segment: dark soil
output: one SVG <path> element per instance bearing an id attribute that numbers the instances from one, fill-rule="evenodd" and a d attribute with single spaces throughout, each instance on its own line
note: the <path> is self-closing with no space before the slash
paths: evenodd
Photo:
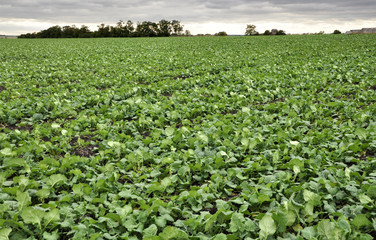
<path id="1" fill-rule="evenodd" d="M 367 157 L 374 158 L 376 154 L 376 151 L 372 150 L 368 151 L 365 152 L 365 153 L 361 155 L 360 160 L 367 160 Z"/>
<path id="2" fill-rule="evenodd" d="M 17 130 L 15 129 L 22 131 L 20 130 L 24 131 L 28 131 L 31 132 L 33 130 L 33 126 L 31 125 L 22 126 L 12 125 L 4 124 L 6 125 L 0 125 L 0 127 L 6 128 L 10 130 Z"/>
<path id="3" fill-rule="evenodd" d="M 226 197 L 224 200 L 224 201 L 228 201 L 236 197 L 239 197 L 240 195 L 240 193 L 235 193 L 234 195 Z"/>
<path id="4" fill-rule="evenodd" d="M 217 203 L 214 203 L 212 208 L 205 208 L 202 210 L 206 211 L 210 212 L 209 213 L 213 215 L 214 214 L 218 211 L 216 204 Z"/>
<path id="5" fill-rule="evenodd" d="M 77 155 L 83 157 L 89 157 L 95 155 L 95 153 L 94 148 L 98 146 L 89 145 L 84 147 L 78 148 L 76 148 L 72 153 L 72 154 Z"/>
<path id="6" fill-rule="evenodd" d="M 139 81 L 138 84 L 141 85 L 149 85 L 150 83 L 142 81 Z"/>
<path id="7" fill-rule="evenodd" d="M 87 142 L 91 141 L 94 136 L 95 135 L 80 135 L 80 139 L 85 140 L 83 141 Z M 76 145 L 77 141 L 78 141 L 78 137 L 73 137 L 70 142 L 71 145 Z"/>
<path id="8" fill-rule="evenodd" d="M 46 142 L 50 142 L 51 140 L 49 137 L 45 136 L 41 139 Z"/>
<path id="9" fill-rule="evenodd" d="M 171 93 L 162 93 L 163 96 L 170 97 L 174 94 Z"/>
<path id="10" fill-rule="evenodd" d="M 343 94 L 342 96 L 334 97 L 337 99 L 348 98 L 346 99 L 352 98 L 350 97 L 356 94 L 354 92 L 350 92 L 350 93 Z"/>
<path id="11" fill-rule="evenodd" d="M 146 137 L 149 137 L 151 133 L 149 132 L 145 132 L 141 134 L 145 140 Z"/>
<path id="12" fill-rule="evenodd" d="M 254 103 L 254 105 L 261 106 L 259 105 L 264 105 L 272 103 L 280 102 L 284 102 L 285 100 L 285 98 L 277 98 L 279 99 L 275 99 L 262 103 Z"/>
<path id="13" fill-rule="evenodd" d="M 187 78 L 187 77 L 180 75 L 173 77 L 174 80 L 181 79 L 183 80 Z"/>
<path id="14" fill-rule="evenodd" d="M 111 88 L 109 87 L 97 87 L 97 90 L 103 91 Z"/>
<path id="15" fill-rule="evenodd" d="M 230 114 L 234 115 L 234 114 L 238 113 L 238 110 L 228 110 L 230 111 L 225 110 L 227 111 L 222 111 L 221 114 L 223 115 Z"/>

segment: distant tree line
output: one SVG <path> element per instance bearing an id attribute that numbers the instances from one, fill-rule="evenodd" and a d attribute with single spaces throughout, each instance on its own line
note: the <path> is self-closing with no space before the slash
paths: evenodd
<path id="1" fill-rule="evenodd" d="M 283 30 L 274 29 L 270 30 L 264 30 L 266 31 L 262 34 L 256 31 L 256 26 L 254 25 L 247 25 L 245 35 L 248 36 L 266 35 L 286 35 L 285 31 Z"/>
<path id="2" fill-rule="evenodd" d="M 23 34 L 18 37 L 21 38 L 90 38 L 113 37 L 163 37 L 185 35 L 190 35 L 188 29 L 184 34 L 183 32 L 183 25 L 177 20 L 168 21 L 163 19 L 158 22 L 145 21 L 139 22 L 135 25 L 132 21 L 129 20 L 125 22 L 121 20 L 114 26 L 102 24 L 98 25 L 98 29 L 95 31 L 90 31 L 88 26 L 82 25 L 80 29 L 74 25 L 61 27 L 57 25 L 41 31 L 40 32 Z"/>

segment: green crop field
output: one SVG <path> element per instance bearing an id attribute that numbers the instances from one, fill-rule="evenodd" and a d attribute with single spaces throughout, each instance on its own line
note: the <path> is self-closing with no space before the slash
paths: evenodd
<path id="1" fill-rule="evenodd" d="M 344 239 L 371 240 L 376 237 L 376 35 L 314 35 L 316 36 L 148 38 L 130 39 L 76 39 L 0 40 L 0 239 L 150 239 L 200 239 L 204 240 L 263 239 Z"/>

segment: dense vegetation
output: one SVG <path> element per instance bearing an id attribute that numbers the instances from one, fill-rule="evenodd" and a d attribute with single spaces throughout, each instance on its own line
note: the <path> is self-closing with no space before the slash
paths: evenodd
<path id="1" fill-rule="evenodd" d="M 91 32 L 88 26 L 82 25 L 80 29 L 74 25 L 61 27 L 57 25 L 41 31 L 33 33 L 22 34 L 17 38 L 92 38 L 115 37 L 167 37 L 173 35 L 183 35 L 183 25 L 177 20 L 168 21 L 163 19 L 157 23 L 149 21 L 138 22 L 135 27 L 133 22 L 129 19 L 126 23 L 120 20 L 116 25 L 117 26 L 113 26 L 102 24 L 98 25 L 98 30 Z M 187 30 L 186 33 L 190 33 Z"/>
<path id="2" fill-rule="evenodd" d="M 376 35 L 323 35 L 316 36 L 176 38 L 108 39 L 80 39 L 0 40 L 0 239 L 117 239 L 373 239 L 376 235 L 376 157 Z"/>

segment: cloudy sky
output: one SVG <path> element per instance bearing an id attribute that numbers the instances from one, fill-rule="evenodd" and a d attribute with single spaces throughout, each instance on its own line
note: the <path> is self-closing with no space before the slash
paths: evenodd
<path id="1" fill-rule="evenodd" d="M 246 24 L 255 24 L 259 32 L 274 28 L 282 29 L 289 33 L 317 32 L 322 31 L 329 33 L 336 29 L 343 31 L 365 27 L 376 27 L 376 0 L 263 0 L 122 0 L 0 0 L 0 34 L 15 35 L 28 32 L 40 31 L 54 25 L 73 25 L 80 26 L 84 24 L 95 30 L 97 25 L 101 23 L 114 25 L 119 20 L 130 20 L 134 22 L 147 20 L 156 21 L 163 19 L 179 19 L 183 25 L 194 34 L 203 33 L 213 33 L 225 30 L 228 34 L 244 34 Z"/>

